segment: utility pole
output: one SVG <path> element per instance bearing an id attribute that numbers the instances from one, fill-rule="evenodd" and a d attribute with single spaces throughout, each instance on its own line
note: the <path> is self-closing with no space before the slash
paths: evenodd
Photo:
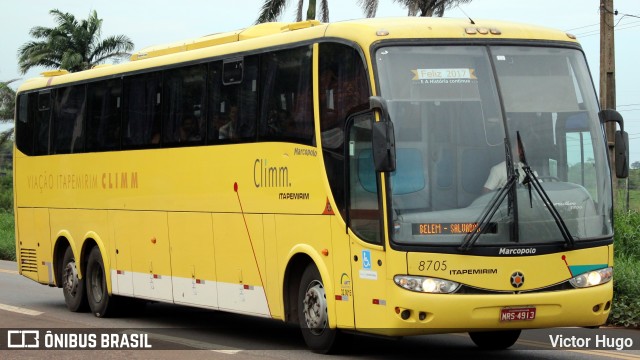
<path id="1" fill-rule="evenodd" d="M 616 109 L 615 62 L 614 31 L 614 13 L 613 0 L 600 0 L 600 101 L 601 109 Z M 615 168 L 614 145 L 616 126 L 615 122 L 610 122 L 605 125 L 609 157 L 611 166 L 611 175 L 613 187 L 614 202 L 617 196 L 618 180 L 615 174 Z"/>

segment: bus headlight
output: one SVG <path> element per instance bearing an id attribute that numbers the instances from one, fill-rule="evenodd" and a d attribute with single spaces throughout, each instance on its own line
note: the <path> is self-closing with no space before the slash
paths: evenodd
<path id="1" fill-rule="evenodd" d="M 609 282 L 612 278 L 613 270 L 610 266 L 606 268 L 592 271 L 573 277 L 569 281 L 572 286 L 576 288 L 583 288 L 595 286 L 603 284 Z"/>
<path id="2" fill-rule="evenodd" d="M 396 275 L 394 278 L 394 282 L 399 286 L 405 289 L 412 291 L 428 293 L 453 293 L 460 287 L 459 283 L 447 280 L 435 278 L 418 276 Z"/>

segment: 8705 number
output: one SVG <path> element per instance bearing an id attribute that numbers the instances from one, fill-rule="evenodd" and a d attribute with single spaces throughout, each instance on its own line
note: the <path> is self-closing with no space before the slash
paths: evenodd
<path id="1" fill-rule="evenodd" d="M 447 270 L 447 266 L 446 264 L 447 260 L 439 261 L 428 260 L 426 261 L 420 261 L 418 266 L 418 270 L 421 271 L 427 271 L 431 270 L 438 271 L 445 271 Z"/>

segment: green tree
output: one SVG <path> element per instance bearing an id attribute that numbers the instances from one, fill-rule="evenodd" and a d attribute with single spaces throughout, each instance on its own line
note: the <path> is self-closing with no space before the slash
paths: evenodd
<path id="1" fill-rule="evenodd" d="M 412 16 L 433 17 L 431 16 L 442 17 L 444 14 L 445 10 L 459 5 L 460 4 L 472 2 L 470 0 L 394 0 L 394 2 L 400 4 L 408 9 L 408 16 Z M 379 0 L 358 0 L 358 2 L 362 7 L 367 17 L 375 17 L 378 6 Z"/>
<path id="2" fill-rule="evenodd" d="M 8 81 L 0 81 L 0 123 L 8 122 L 13 120 L 14 116 L 15 108 L 15 102 L 16 92 L 9 85 L 19 79 L 13 79 Z"/>
<path id="3" fill-rule="evenodd" d="M 258 19 L 256 20 L 256 24 L 273 21 L 276 21 L 283 12 L 287 4 L 287 0 L 266 0 L 260 11 Z M 320 20 L 324 22 L 329 22 L 329 17 L 328 0 L 319 0 Z M 309 0 L 307 9 L 306 20 L 316 20 L 316 9 L 318 5 L 316 0 Z M 304 2 L 303 0 L 298 0 L 297 9 L 296 21 L 302 21 L 303 6 Z"/>
<path id="4" fill-rule="evenodd" d="M 13 79 L 8 81 L 0 81 L 0 123 L 7 123 L 13 121 L 15 112 L 15 104 L 16 92 L 8 85 L 18 80 L 19 79 Z M 0 133 L 0 148 L 4 148 L 12 137 L 13 133 L 13 128 L 10 128 Z M 0 166 L 3 166 L 3 159 L 0 157 Z"/>
<path id="5" fill-rule="evenodd" d="M 20 70 L 23 74 L 33 67 L 41 67 L 57 69 L 64 69 L 73 72 L 89 69 L 110 59 L 119 60 L 124 57 L 130 56 L 130 52 L 134 47 L 132 41 L 125 35 L 110 36 L 101 40 L 102 19 L 99 19 L 96 11 L 91 12 L 86 20 L 77 20 L 71 13 L 64 13 L 59 10 L 55 9 L 48 12 L 53 16 L 57 26 L 51 28 L 38 26 L 31 29 L 30 34 L 35 40 L 23 44 L 18 51 L 18 58 Z"/>

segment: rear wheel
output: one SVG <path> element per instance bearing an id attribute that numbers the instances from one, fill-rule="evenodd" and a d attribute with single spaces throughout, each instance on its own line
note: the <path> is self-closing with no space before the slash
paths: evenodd
<path id="1" fill-rule="evenodd" d="M 490 350 L 498 350 L 510 348 L 518 339 L 522 330 L 510 330 L 506 331 L 498 331 L 476 332 L 470 332 L 469 335 L 473 342 L 480 348 Z"/>
<path id="2" fill-rule="evenodd" d="M 301 330 L 305 341 L 308 347 L 315 352 L 320 353 L 328 353 L 333 350 L 338 330 L 329 328 L 327 305 L 327 298 L 324 286 L 318 270 L 312 263 L 305 270 L 302 276 L 298 295 L 298 312 Z"/>
<path id="3" fill-rule="evenodd" d="M 106 278 L 103 260 L 98 247 L 94 247 L 90 253 L 87 262 L 86 275 L 87 299 L 92 312 L 97 317 L 107 317 L 114 306 L 111 304 L 113 299 L 109 296 L 106 284 Z"/>
<path id="4" fill-rule="evenodd" d="M 62 282 L 63 294 L 65 299 L 65 303 L 68 309 L 73 312 L 80 312 L 88 310 L 87 299 L 85 291 L 85 278 L 79 279 L 78 272 L 79 264 L 75 258 L 71 247 L 68 247 L 65 252 L 63 259 L 62 270 Z"/>

